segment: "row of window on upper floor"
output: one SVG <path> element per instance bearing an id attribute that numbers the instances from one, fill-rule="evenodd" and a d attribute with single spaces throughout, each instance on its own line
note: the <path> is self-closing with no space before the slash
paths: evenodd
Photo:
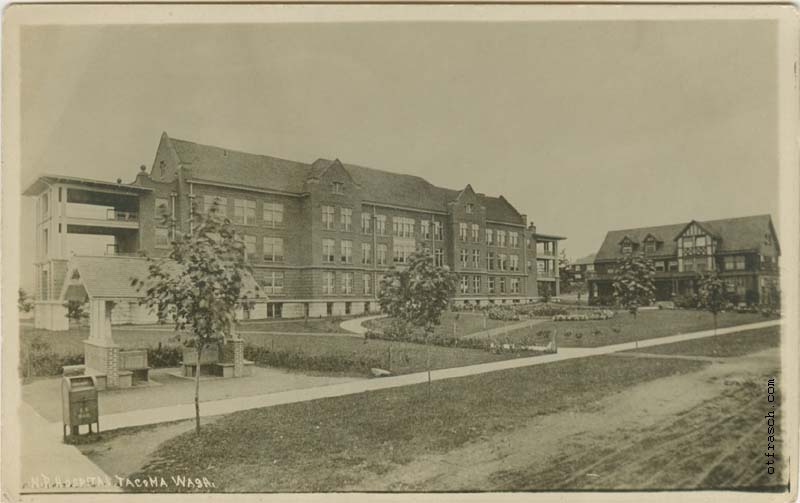
<path id="1" fill-rule="evenodd" d="M 710 261 L 708 256 L 700 257 L 692 257 L 668 260 L 658 260 L 653 262 L 656 272 L 704 272 L 709 270 L 736 271 L 741 271 L 746 270 L 747 264 L 745 255 L 729 255 L 723 257 L 719 262 L 712 258 Z M 605 267 L 605 274 L 614 274 L 617 270 L 612 264 Z"/>

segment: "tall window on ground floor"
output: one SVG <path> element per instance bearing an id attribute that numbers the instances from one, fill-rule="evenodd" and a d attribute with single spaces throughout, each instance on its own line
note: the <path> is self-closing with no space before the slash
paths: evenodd
<path id="1" fill-rule="evenodd" d="M 333 272 L 325 271 L 327 272 L 323 272 L 322 277 L 323 282 L 322 289 L 323 294 L 334 294 L 334 282 L 335 280 Z"/>
<path id="2" fill-rule="evenodd" d="M 477 294 L 479 294 L 481 290 L 481 277 L 476 275 L 472 277 L 472 293 Z"/>
<path id="3" fill-rule="evenodd" d="M 279 271 L 266 272 L 260 282 L 260 286 L 263 292 L 267 294 L 282 294 L 284 290 L 284 273 Z"/>
<path id="4" fill-rule="evenodd" d="M 363 285 L 363 291 L 364 295 L 372 295 L 372 275 L 369 273 L 363 273 L 362 277 Z"/>
<path id="5" fill-rule="evenodd" d="M 349 272 L 341 273 L 341 293 L 346 294 L 353 294 L 353 273 Z"/>
<path id="6" fill-rule="evenodd" d="M 282 318 L 282 309 L 283 303 L 267 303 L 267 318 Z"/>
<path id="7" fill-rule="evenodd" d="M 492 294 L 496 293 L 496 278 L 491 276 L 487 278 L 487 285 L 488 293 Z"/>
<path id="8" fill-rule="evenodd" d="M 520 279 L 518 278 L 511 278 L 510 281 L 510 285 L 511 293 L 520 293 Z"/>
<path id="9" fill-rule="evenodd" d="M 499 293 L 506 293 L 506 281 L 505 277 L 500 277 L 499 280 Z"/>
<path id="10" fill-rule="evenodd" d="M 440 267 L 444 265 L 443 256 L 443 251 L 441 248 L 437 248 L 434 253 L 435 261 L 435 265 Z"/>
<path id="11" fill-rule="evenodd" d="M 463 295 L 464 294 L 468 293 L 468 280 L 467 276 L 461 276 L 460 279 L 460 291 Z"/>
<path id="12" fill-rule="evenodd" d="M 245 247 L 246 260 L 251 260 L 255 259 L 256 255 L 256 237 L 249 235 L 245 235 L 243 236 Z"/>

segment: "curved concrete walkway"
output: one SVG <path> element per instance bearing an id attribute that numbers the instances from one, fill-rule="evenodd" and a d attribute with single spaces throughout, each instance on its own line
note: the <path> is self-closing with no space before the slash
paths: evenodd
<path id="1" fill-rule="evenodd" d="M 367 321 L 376 319 L 385 318 L 386 315 L 381 314 L 346 320 L 340 323 L 340 327 L 344 330 L 356 334 L 361 335 L 362 337 L 366 334 L 367 328 L 363 326 L 363 323 Z"/>

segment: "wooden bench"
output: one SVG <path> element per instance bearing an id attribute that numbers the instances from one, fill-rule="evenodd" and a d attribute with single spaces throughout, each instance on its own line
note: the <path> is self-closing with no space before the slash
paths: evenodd
<path id="1" fill-rule="evenodd" d="M 149 372 L 150 368 L 147 361 L 147 349 L 134 349 L 132 350 L 124 350 L 120 351 L 120 376 L 124 376 L 126 380 L 130 376 L 131 385 L 136 385 L 140 383 L 145 383 L 149 382 Z"/>

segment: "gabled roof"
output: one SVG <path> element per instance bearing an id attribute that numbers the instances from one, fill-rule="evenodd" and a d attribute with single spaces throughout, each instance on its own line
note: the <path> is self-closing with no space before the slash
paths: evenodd
<path id="1" fill-rule="evenodd" d="M 83 287 L 89 298 L 106 299 L 139 299 L 143 297 L 145 289 L 138 289 L 130 284 L 134 277 L 145 282 L 149 274 L 148 263 L 146 257 L 96 256 L 76 256 L 71 257 L 67 265 L 67 274 L 62 296 L 69 290 L 73 272 L 77 271 L 80 276 L 78 281 Z M 252 275 L 245 275 L 243 291 L 252 298 L 256 288 L 256 283 Z M 177 275 L 177 264 L 164 258 L 169 270 L 170 263 L 176 265 L 172 268 Z M 262 294 L 258 296 L 263 299 L 266 295 Z"/>
<path id="2" fill-rule="evenodd" d="M 146 258 L 140 257 L 99 256 L 72 256 L 67 265 L 67 283 L 69 283 L 72 273 L 76 270 L 80 276 L 79 282 L 82 284 L 90 298 L 113 299 L 137 299 L 142 298 L 144 294 L 131 285 L 131 278 L 137 278 L 144 280 L 148 275 L 148 264 Z"/>
<path id="3" fill-rule="evenodd" d="M 248 186 L 256 188 L 276 190 L 281 192 L 300 193 L 304 192 L 304 184 L 311 172 L 311 166 L 303 163 L 262 155 L 258 155 L 171 138 L 168 138 L 182 164 L 190 169 L 191 178 L 212 182 Z"/>
<path id="4" fill-rule="evenodd" d="M 676 240 L 679 239 L 686 231 L 690 226 L 695 225 L 707 234 L 719 240 L 720 236 L 714 232 L 701 222 L 699 222 L 696 220 L 692 220 L 684 226 L 682 230 L 672 239 Z"/>
<path id="5" fill-rule="evenodd" d="M 165 135 L 163 141 L 169 142 L 183 165 L 190 170 L 191 179 L 300 194 L 306 192 L 305 184 L 308 179 L 318 178 L 334 163 L 338 161 L 321 158 L 310 164 L 268 156 L 247 153 L 171 138 Z M 456 199 L 460 191 L 438 187 L 418 176 L 396 173 L 350 164 L 342 163 L 343 167 L 363 192 L 365 200 L 388 205 L 413 208 L 422 210 L 444 212 L 448 210 L 447 203 Z M 523 224 L 524 220 L 514 207 L 503 197 L 490 197 L 476 194 L 480 201 L 487 209 L 487 219 L 518 224 Z"/>
<path id="6" fill-rule="evenodd" d="M 770 214 L 697 222 L 703 228 L 719 239 L 717 251 L 723 253 L 749 250 L 760 251 L 764 243 L 765 234 L 770 233 L 775 234 Z M 639 242 L 649 235 L 664 243 L 653 256 L 677 256 L 677 245 L 675 238 L 681 234 L 691 222 L 659 226 L 609 231 L 596 255 L 595 261 L 612 260 L 620 259 L 622 255 L 619 244 L 626 235 Z"/>
<path id="7" fill-rule="evenodd" d="M 593 264 L 595 259 L 596 254 L 590 254 L 586 256 L 577 259 L 571 264 L 576 265 L 586 265 Z"/>

